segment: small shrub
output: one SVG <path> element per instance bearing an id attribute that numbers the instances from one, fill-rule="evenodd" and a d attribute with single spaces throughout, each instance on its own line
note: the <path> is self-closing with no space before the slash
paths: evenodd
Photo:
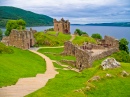
<path id="1" fill-rule="evenodd" d="M 10 47 L 8 47 L 2 43 L 0 43 L 0 54 L 5 53 L 6 53 L 10 54 L 14 52 Z"/>
<path id="2" fill-rule="evenodd" d="M 128 46 L 129 42 L 124 38 L 123 38 L 119 40 L 119 49 L 125 51 L 129 54 L 129 50 Z"/>
<path id="3" fill-rule="evenodd" d="M 111 55 L 113 57 L 117 60 L 117 61 L 122 62 L 130 63 L 130 56 L 127 52 L 123 51 L 118 51 L 120 52 L 117 52 Z"/>
<path id="4" fill-rule="evenodd" d="M 97 39 L 102 39 L 102 37 L 99 33 L 95 33 L 94 35 L 93 33 L 91 37 Z"/>
<path id="5" fill-rule="evenodd" d="M 76 29 L 74 33 L 79 35 L 80 36 L 83 34 L 89 35 L 87 33 L 82 31 L 83 30 L 77 29 Z"/>

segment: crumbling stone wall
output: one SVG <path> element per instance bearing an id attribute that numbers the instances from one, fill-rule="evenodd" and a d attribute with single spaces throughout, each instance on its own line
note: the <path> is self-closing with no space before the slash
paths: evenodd
<path id="1" fill-rule="evenodd" d="M 114 38 L 109 36 L 105 36 L 104 38 L 105 42 L 105 44 L 110 44 L 112 47 L 119 48 L 119 41 L 118 40 Z"/>
<path id="2" fill-rule="evenodd" d="M 95 46 L 93 43 L 92 47 L 94 47 L 91 49 L 97 49 L 101 50 L 99 49 L 104 49 L 104 51 L 98 54 L 92 54 L 91 50 L 84 49 L 86 48 L 84 47 L 85 48 L 78 47 L 74 45 L 69 41 L 65 42 L 64 45 L 64 50 L 63 54 L 66 55 L 74 55 L 76 58 L 76 65 L 75 63 L 76 68 L 80 69 L 78 70 L 83 70 L 84 68 L 88 68 L 92 66 L 92 62 L 94 61 L 108 56 L 115 52 L 117 52 L 119 50 L 118 45 L 119 47 L 119 43 L 118 41 L 113 39 L 114 38 L 106 37 L 104 43 L 109 44 L 107 43 L 111 44 L 111 46 L 107 48 L 106 47 L 102 47 L 100 44 L 99 46 L 95 44 Z M 112 39 L 112 43 L 111 41 Z"/>
<path id="3" fill-rule="evenodd" d="M 119 49 L 117 48 L 111 48 L 103 52 L 93 56 L 91 56 L 91 60 L 90 61 L 92 62 L 96 60 L 101 59 L 110 55 L 114 53 L 115 52 L 119 51 Z"/>
<path id="4" fill-rule="evenodd" d="M 68 20 L 64 20 L 63 18 L 59 21 L 58 22 L 55 18 L 53 21 L 54 23 L 54 31 L 59 32 L 63 32 L 65 34 L 70 34 L 70 22 Z"/>
<path id="5" fill-rule="evenodd" d="M 13 46 L 23 49 L 28 49 L 35 44 L 35 40 L 33 34 L 34 36 L 34 33 L 38 32 L 35 30 L 30 29 L 30 31 L 26 30 L 19 30 L 13 29 L 8 37 L 7 36 L 3 38 L 1 42 L 2 42 L 8 46 Z"/>
<path id="6" fill-rule="evenodd" d="M 84 70 L 82 69 L 87 68 L 91 67 L 90 59 L 91 55 L 90 53 L 81 49 L 77 47 L 75 49 L 76 65 L 76 69 L 77 68 L 80 70 Z"/>
<path id="7" fill-rule="evenodd" d="M 64 50 L 63 54 L 67 55 L 71 55 L 75 56 L 75 49 L 76 47 L 69 41 L 68 41 L 64 43 Z"/>

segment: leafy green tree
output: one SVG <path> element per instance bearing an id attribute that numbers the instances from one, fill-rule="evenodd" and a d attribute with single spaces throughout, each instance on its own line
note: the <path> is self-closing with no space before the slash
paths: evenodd
<path id="1" fill-rule="evenodd" d="M 122 62 L 130 63 L 130 56 L 127 52 L 122 50 L 122 51 L 117 52 L 111 55 L 111 57 L 114 57 L 117 61 Z"/>
<path id="2" fill-rule="evenodd" d="M 87 33 L 80 30 L 81 29 L 76 29 L 75 32 L 76 33 L 80 36 L 83 34 L 87 34 L 88 35 Z"/>
<path id="3" fill-rule="evenodd" d="M 94 35 L 93 33 L 91 37 L 94 38 L 98 39 L 102 39 L 102 37 L 99 33 L 95 33 Z"/>
<path id="4" fill-rule="evenodd" d="M 129 54 L 129 50 L 128 46 L 129 42 L 124 38 L 123 38 L 119 40 L 119 49 L 125 51 Z"/>
<path id="5" fill-rule="evenodd" d="M 0 30 L 0 41 L 2 39 L 3 33 L 1 29 Z"/>
<path id="6" fill-rule="evenodd" d="M 10 33 L 12 29 L 20 29 L 21 25 L 23 30 L 24 29 L 25 29 L 26 22 L 24 20 L 20 19 L 18 20 L 9 20 L 6 25 L 6 30 L 5 34 L 7 37 Z"/>
<path id="7" fill-rule="evenodd" d="M 24 28 L 25 30 L 26 22 L 24 20 L 20 19 L 16 21 L 18 25 L 17 28 L 18 29 L 20 29 L 21 25 L 23 30 Z"/>

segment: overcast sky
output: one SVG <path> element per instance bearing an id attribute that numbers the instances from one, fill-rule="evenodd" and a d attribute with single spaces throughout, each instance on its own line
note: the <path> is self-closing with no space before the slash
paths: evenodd
<path id="1" fill-rule="evenodd" d="M 82 24 L 91 23 L 111 22 L 130 22 L 130 0 L 0 0 L 0 6 L 12 6 L 21 8 L 27 10 L 32 11 L 36 13 L 43 14 L 50 16 L 50 17 L 58 19 L 58 20 L 63 17 L 63 18 L 67 19 L 72 23 L 78 23 Z"/>

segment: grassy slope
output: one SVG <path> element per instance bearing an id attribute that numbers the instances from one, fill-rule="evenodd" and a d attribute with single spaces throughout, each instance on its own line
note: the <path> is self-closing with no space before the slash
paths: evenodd
<path id="1" fill-rule="evenodd" d="M 0 54 L 0 87 L 10 85 L 15 84 L 19 78 L 27 77 L 36 76 L 37 73 L 44 73 L 45 71 L 45 63 L 44 59 L 43 59 L 37 55 L 27 50 L 23 50 L 16 48 L 11 48 L 15 51 L 14 52 L 13 54 Z"/>
<path id="2" fill-rule="evenodd" d="M 92 85 L 97 88 L 94 88 L 89 91 L 85 90 L 83 91 L 77 92 L 74 90 L 79 90 L 86 87 L 87 85 L 87 80 L 91 78 L 93 76 L 98 74 L 98 75 L 102 76 L 102 73 L 101 75 L 97 73 L 101 73 L 101 72 L 97 67 L 88 69 L 79 74 L 73 71 L 68 71 L 58 70 L 59 74 L 53 79 L 49 80 L 49 81 L 44 88 L 42 88 L 35 92 L 27 96 L 28 97 L 87 97 L 85 96 L 90 97 L 127 97 L 129 96 L 130 84 L 130 77 L 126 77 L 124 78 L 116 76 L 116 73 L 117 74 L 119 74 L 122 70 L 122 69 L 129 69 L 128 71 L 130 72 L 130 68 L 129 64 L 127 63 L 122 63 L 122 67 L 122 68 L 120 68 L 114 69 L 109 71 L 108 69 L 107 73 L 116 72 L 112 74 L 115 75 L 115 76 L 114 78 L 110 78 L 99 80 L 101 81 L 93 82 Z"/>
<path id="3" fill-rule="evenodd" d="M 56 61 L 65 60 L 63 59 L 68 60 L 76 60 L 74 56 L 63 56 L 59 54 L 62 52 L 63 52 L 64 48 L 45 48 L 43 49 L 42 49 L 37 50 L 41 53 L 43 53 L 47 56 L 52 60 L 58 60 Z M 49 54 L 47 53 L 44 52 L 49 52 Z M 55 53 L 57 54 L 54 54 Z"/>
<path id="4" fill-rule="evenodd" d="M 42 32 L 40 32 L 35 34 L 35 38 L 39 45 L 40 46 L 59 46 L 64 45 L 64 42 L 68 40 L 70 40 L 71 36 L 66 34 L 61 33 L 60 32 L 58 36 L 54 36 L 56 35 L 56 32 L 52 31 L 50 31 L 46 33 Z"/>
<path id="5" fill-rule="evenodd" d="M 31 94 L 26 97 L 87 97 L 85 96 L 90 97 L 127 97 L 129 96 L 130 84 L 130 77 L 121 77 L 121 72 L 124 70 L 128 72 L 130 72 L 130 63 L 121 63 L 121 68 L 117 68 L 108 70 L 105 70 L 105 71 L 99 68 L 99 66 L 101 63 L 103 59 L 102 60 L 98 60 L 93 63 L 93 68 L 86 69 L 80 73 L 77 73 L 73 71 L 57 70 L 60 73 L 53 79 L 49 80 L 49 81 L 46 85 L 46 86 Z M 93 88 L 88 91 L 87 91 L 85 87 L 88 86 L 88 82 L 87 81 L 92 77 L 97 75 L 101 77 L 101 80 L 89 83 L 90 84 L 96 88 Z M 108 73 L 110 74 L 114 77 L 110 78 L 106 78 L 106 76 L 104 76 Z M 61 66 L 57 66 L 56 62 L 54 65 L 57 68 L 62 68 Z M 77 92 L 74 90 L 82 90 L 78 92 Z M 43 51 L 44 53 L 47 49 Z M 54 51 L 54 50 L 55 49 L 51 50 Z M 49 50 L 50 52 L 52 51 L 50 50 Z M 55 52 L 58 53 L 60 52 Z"/>
<path id="6" fill-rule="evenodd" d="M 81 36 L 76 36 L 74 40 L 73 39 L 72 43 L 75 44 L 81 45 L 85 42 L 95 43 L 94 44 L 96 43 L 96 40 L 91 37 Z"/>

